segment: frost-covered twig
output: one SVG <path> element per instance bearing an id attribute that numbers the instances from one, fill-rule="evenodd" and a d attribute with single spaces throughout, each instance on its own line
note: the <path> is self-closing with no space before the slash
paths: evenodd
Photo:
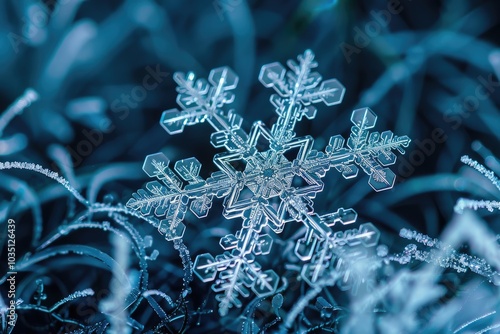
<path id="1" fill-rule="evenodd" d="M 41 166 L 37 164 L 25 162 L 20 162 L 15 161 L 11 162 L 0 162 L 0 170 L 16 169 L 23 170 L 29 170 L 34 172 L 39 173 L 59 183 L 71 193 L 79 202 L 88 207 L 90 204 L 79 192 L 70 185 L 69 181 L 62 177 L 57 173 Z"/>
<path id="2" fill-rule="evenodd" d="M 8 107 L 8 109 L 4 113 L 0 115 L 0 137 L 1 137 L 5 128 L 10 122 L 14 117 L 20 114 L 28 107 L 34 102 L 38 100 L 39 96 L 37 92 L 33 88 L 28 88 L 12 105 Z"/>

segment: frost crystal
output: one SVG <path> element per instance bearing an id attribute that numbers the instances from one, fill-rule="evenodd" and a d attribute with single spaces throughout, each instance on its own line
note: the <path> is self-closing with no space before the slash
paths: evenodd
<path id="1" fill-rule="evenodd" d="M 169 134 L 181 133 L 185 126 L 207 121 L 214 129 L 210 139 L 212 145 L 217 148 L 224 147 L 227 151 L 215 155 L 213 161 L 218 169 L 206 181 L 199 176 L 201 164 L 195 157 L 178 161 L 172 170 L 168 167 L 170 160 L 160 152 L 146 157 L 143 169 L 149 176 L 159 180 L 147 183 L 144 189 L 138 190 L 128 202 L 127 207 L 159 220 L 158 229 L 169 241 L 182 238 L 185 228 L 183 220 L 188 209 L 199 218 L 206 217 L 215 198 L 223 198 L 224 217 L 228 219 L 242 218 L 242 228 L 238 232 L 224 236 L 220 241 L 224 253 L 215 257 L 208 253 L 197 256 L 193 272 L 204 282 L 216 280 L 212 288 L 216 292 L 221 315 L 226 314 L 229 308 L 242 306 L 240 298 L 249 296 L 251 289 L 258 297 L 273 294 L 277 288 L 280 277 L 272 270 L 264 270 L 254 257 L 271 253 L 273 237 L 265 232 L 269 228 L 275 233 L 282 232 L 286 223 L 294 221 L 304 224 L 307 229 L 305 236 L 296 243 L 295 252 L 300 259 L 309 262 L 302 272 L 303 278 L 313 285 L 334 259 L 333 250 L 344 245 L 370 247 L 376 245 L 380 233 L 371 223 L 363 224 L 360 228 L 336 233 L 332 228 L 336 223 L 349 224 L 356 222 L 357 213 L 352 209 L 339 209 L 335 212 L 321 215 L 314 212 L 313 198 L 324 189 L 322 179 L 330 168 L 338 170 L 346 179 L 356 177 L 360 169 L 370 176 L 368 183 L 376 192 L 392 188 L 395 181 L 395 175 L 388 167 L 396 162 L 395 150 L 403 153 L 411 140 L 406 136 L 395 136 L 391 131 L 369 132 L 375 127 L 377 116 L 368 107 L 352 111 L 351 121 L 353 125 L 347 142 L 341 135 L 332 136 L 324 152 L 313 150 L 313 138 L 309 136 L 297 137 L 294 131 L 296 123 L 305 117 L 312 120 L 318 111 L 313 105 L 321 101 L 328 106 L 339 104 L 343 99 L 345 88 L 337 79 L 322 80 L 321 75 L 313 70 L 317 65 L 312 51 L 308 50 L 298 57 L 298 62 L 291 60 L 287 62 L 289 70 L 277 62 L 263 66 L 258 78 L 263 85 L 276 91 L 270 99 L 279 117 L 270 130 L 260 121 L 255 122 L 248 133 L 241 128 L 242 118 L 232 110 L 227 110 L 226 105 L 232 103 L 235 97 L 231 91 L 237 87 L 238 77 L 229 67 L 223 67 L 212 70 L 207 80 L 197 79 L 193 73 L 175 73 L 174 78 L 178 85 L 177 102 L 182 109 L 169 109 L 162 114 L 161 124 Z M 265 150 L 259 150 L 257 144 L 263 141 L 267 143 Z M 235 168 L 236 164 L 244 168 Z"/>

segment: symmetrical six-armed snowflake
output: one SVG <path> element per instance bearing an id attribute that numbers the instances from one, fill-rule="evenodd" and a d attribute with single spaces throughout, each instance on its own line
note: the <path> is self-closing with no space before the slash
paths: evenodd
<path id="1" fill-rule="evenodd" d="M 128 207 L 158 220 L 158 230 L 169 240 L 182 238 L 185 228 L 183 220 L 188 209 L 199 218 L 206 217 L 215 197 L 224 199 L 224 218 L 242 218 L 242 228 L 234 234 L 227 235 L 219 241 L 224 253 L 215 257 L 207 253 L 197 256 L 194 266 L 194 273 L 205 282 L 214 280 L 220 271 L 219 277 L 211 288 L 218 293 L 219 311 L 224 316 L 230 307 L 241 307 L 239 298 L 248 296 L 251 290 L 260 297 L 276 292 L 279 276 L 272 270 L 262 270 L 254 256 L 270 254 L 274 237 L 264 232 L 270 229 L 275 233 L 282 232 L 287 222 L 300 222 L 307 227 L 306 235 L 296 243 L 295 254 L 306 263 L 301 276 L 312 285 L 332 263 L 336 247 L 361 245 L 368 247 L 378 243 L 379 232 L 371 223 L 363 224 L 357 229 L 334 233 L 332 226 L 336 223 L 349 224 L 355 222 L 357 215 L 353 209 L 343 209 L 323 215 L 314 214 L 313 199 L 323 188 L 322 178 L 330 168 L 335 167 L 346 178 L 357 177 L 359 167 L 370 176 L 369 183 L 374 190 L 380 191 L 392 188 L 395 181 L 395 175 L 387 166 L 396 163 L 395 149 L 402 153 L 411 140 L 406 136 L 396 136 L 390 131 L 368 133 L 375 125 L 377 117 L 368 107 L 352 111 L 351 121 L 354 125 L 347 143 L 341 135 L 332 136 L 324 152 L 313 150 L 313 138 L 309 136 L 297 137 L 294 131 L 295 124 L 303 118 L 314 119 L 317 110 L 312 104 L 323 101 L 328 107 L 342 102 L 345 89 L 336 79 L 325 80 L 313 70 L 317 65 L 312 52 L 308 50 L 298 57 L 298 62 L 288 61 L 289 70 L 277 62 L 262 67 L 258 80 L 266 87 L 272 87 L 276 92 L 270 99 L 279 117 L 270 130 L 260 121 L 254 123 L 248 134 L 241 128 L 242 118 L 232 110 L 224 110 L 225 105 L 234 101 L 234 95 L 231 91 L 237 86 L 238 78 L 228 66 L 211 70 L 208 80 L 196 79 L 194 74 L 175 73 L 174 79 L 179 84 L 177 101 L 183 110 L 171 109 L 163 113 L 161 124 L 169 134 L 181 133 L 185 126 L 207 121 L 215 129 L 210 141 L 214 147 L 225 147 L 227 151 L 216 155 L 213 160 L 219 170 L 204 181 L 199 175 L 201 164 L 195 157 L 176 162 L 174 169 L 177 175 L 168 167 L 169 159 L 160 152 L 146 157 L 143 168 L 148 175 L 160 180 L 147 183 L 145 189 L 140 189 L 127 203 Z M 259 150 L 257 144 L 266 141 L 265 150 Z M 291 152 L 299 152 L 290 159 Z M 236 163 L 244 168 L 235 168 Z"/>

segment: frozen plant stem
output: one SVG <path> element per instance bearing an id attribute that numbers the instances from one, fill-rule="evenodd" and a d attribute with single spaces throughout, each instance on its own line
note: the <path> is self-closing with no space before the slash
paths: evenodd
<path id="1" fill-rule="evenodd" d="M 57 173 L 48 169 L 44 168 L 37 164 L 25 162 L 19 162 L 15 161 L 13 162 L 0 162 L 0 170 L 16 169 L 23 170 L 30 170 L 46 176 L 47 177 L 54 180 L 59 183 L 69 191 L 79 202 L 87 207 L 91 204 L 75 189 L 74 189 L 66 179 L 62 177 Z"/>
<path id="2" fill-rule="evenodd" d="M 127 323 L 128 313 L 127 311 L 126 300 L 130 292 L 130 287 L 123 286 L 115 273 L 121 270 L 127 272 L 129 265 L 129 249 L 128 244 L 119 236 L 113 233 L 112 238 L 112 244 L 114 248 L 114 257 L 116 261 L 113 270 L 113 277 L 110 284 L 110 296 L 99 305 L 103 313 L 107 314 L 110 322 L 109 334 L 126 334 L 131 333 L 131 328 Z"/>
<path id="3" fill-rule="evenodd" d="M 454 208 L 454 212 L 461 214 L 467 209 L 477 210 L 480 209 L 486 209 L 492 213 L 495 209 L 500 209 L 500 202 L 496 201 L 486 200 L 477 200 L 464 198 L 460 198 L 457 202 Z M 495 173 L 476 161 L 472 159 L 469 156 L 465 155 L 461 157 L 461 162 L 473 168 L 484 176 L 500 191 L 500 180 L 496 177 Z"/>
<path id="4" fill-rule="evenodd" d="M 29 88 L 25 90 L 22 96 L 17 99 L 0 117 L 0 137 L 2 137 L 4 129 L 10 122 L 13 118 L 20 114 L 28 107 L 34 102 L 38 100 L 39 96 L 37 92 L 33 88 Z"/>

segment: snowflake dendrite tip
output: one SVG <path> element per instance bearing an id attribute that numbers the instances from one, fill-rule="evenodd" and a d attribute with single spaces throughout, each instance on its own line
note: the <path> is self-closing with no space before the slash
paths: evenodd
<path id="1" fill-rule="evenodd" d="M 346 245 L 370 247 L 377 244 L 379 233 L 372 223 L 362 224 L 360 228 L 340 233 L 331 229 L 336 223 L 350 224 L 355 222 L 357 215 L 353 209 L 340 209 L 336 212 L 320 215 L 314 212 L 313 198 L 324 189 L 322 179 L 332 166 L 346 178 L 356 177 L 360 169 L 369 176 L 369 184 L 376 192 L 392 188 L 395 181 L 395 175 L 388 167 L 396 162 L 394 151 L 403 152 L 411 140 L 406 136 L 395 136 L 391 131 L 369 132 L 375 126 L 377 117 L 369 107 L 353 110 L 351 118 L 353 125 L 348 140 L 339 135 L 332 136 L 324 151 L 314 150 L 312 136 L 297 137 L 294 131 L 296 123 L 304 117 L 313 120 L 317 111 L 314 104 L 321 102 L 329 106 L 341 103 L 346 88 L 336 79 L 323 80 L 320 74 L 314 71 L 317 65 L 311 50 L 286 63 L 289 69 L 277 62 L 263 65 L 258 78 L 264 86 L 275 90 L 270 100 L 278 117 L 271 129 L 258 120 L 248 132 L 241 128 L 242 117 L 227 107 L 236 98 L 232 92 L 238 84 L 238 76 L 227 66 L 211 70 L 208 80 L 195 78 L 194 73 L 174 73 L 174 79 L 178 85 L 177 102 L 181 109 L 165 110 L 160 123 L 169 134 L 181 133 L 185 127 L 207 121 L 214 129 L 209 142 L 215 147 L 225 147 L 225 152 L 216 154 L 213 160 L 218 170 L 205 180 L 199 176 L 201 164 L 195 157 L 177 161 L 172 170 L 169 166 L 169 159 L 160 152 L 146 157 L 143 169 L 150 177 L 158 179 L 146 184 L 145 188 L 138 190 L 128 202 L 126 206 L 158 221 L 158 231 L 168 240 L 182 238 L 185 228 L 183 220 L 188 209 L 198 218 L 206 217 L 215 199 L 223 199 L 223 214 L 226 219 L 242 219 L 241 229 L 220 239 L 223 253 L 214 257 L 208 253 L 199 255 L 194 262 L 194 272 L 203 282 L 216 281 L 211 288 L 216 292 L 221 315 L 227 314 L 229 308 L 242 306 L 241 298 L 249 296 L 250 291 L 261 297 L 272 294 L 278 289 L 279 277 L 272 269 L 264 270 L 254 257 L 271 253 L 273 238 L 268 232 L 281 233 L 288 222 L 294 221 L 304 224 L 307 230 L 305 236 L 296 243 L 295 254 L 306 263 L 301 275 L 312 285 L 329 265 L 328 260 L 332 258 L 332 249 Z M 268 148 L 261 152 L 257 146 L 259 140 L 268 142 Z M 299 152 L 290 160 L 290 151 Z M 237 162 L 243 169 L 232 167 Z"/>

